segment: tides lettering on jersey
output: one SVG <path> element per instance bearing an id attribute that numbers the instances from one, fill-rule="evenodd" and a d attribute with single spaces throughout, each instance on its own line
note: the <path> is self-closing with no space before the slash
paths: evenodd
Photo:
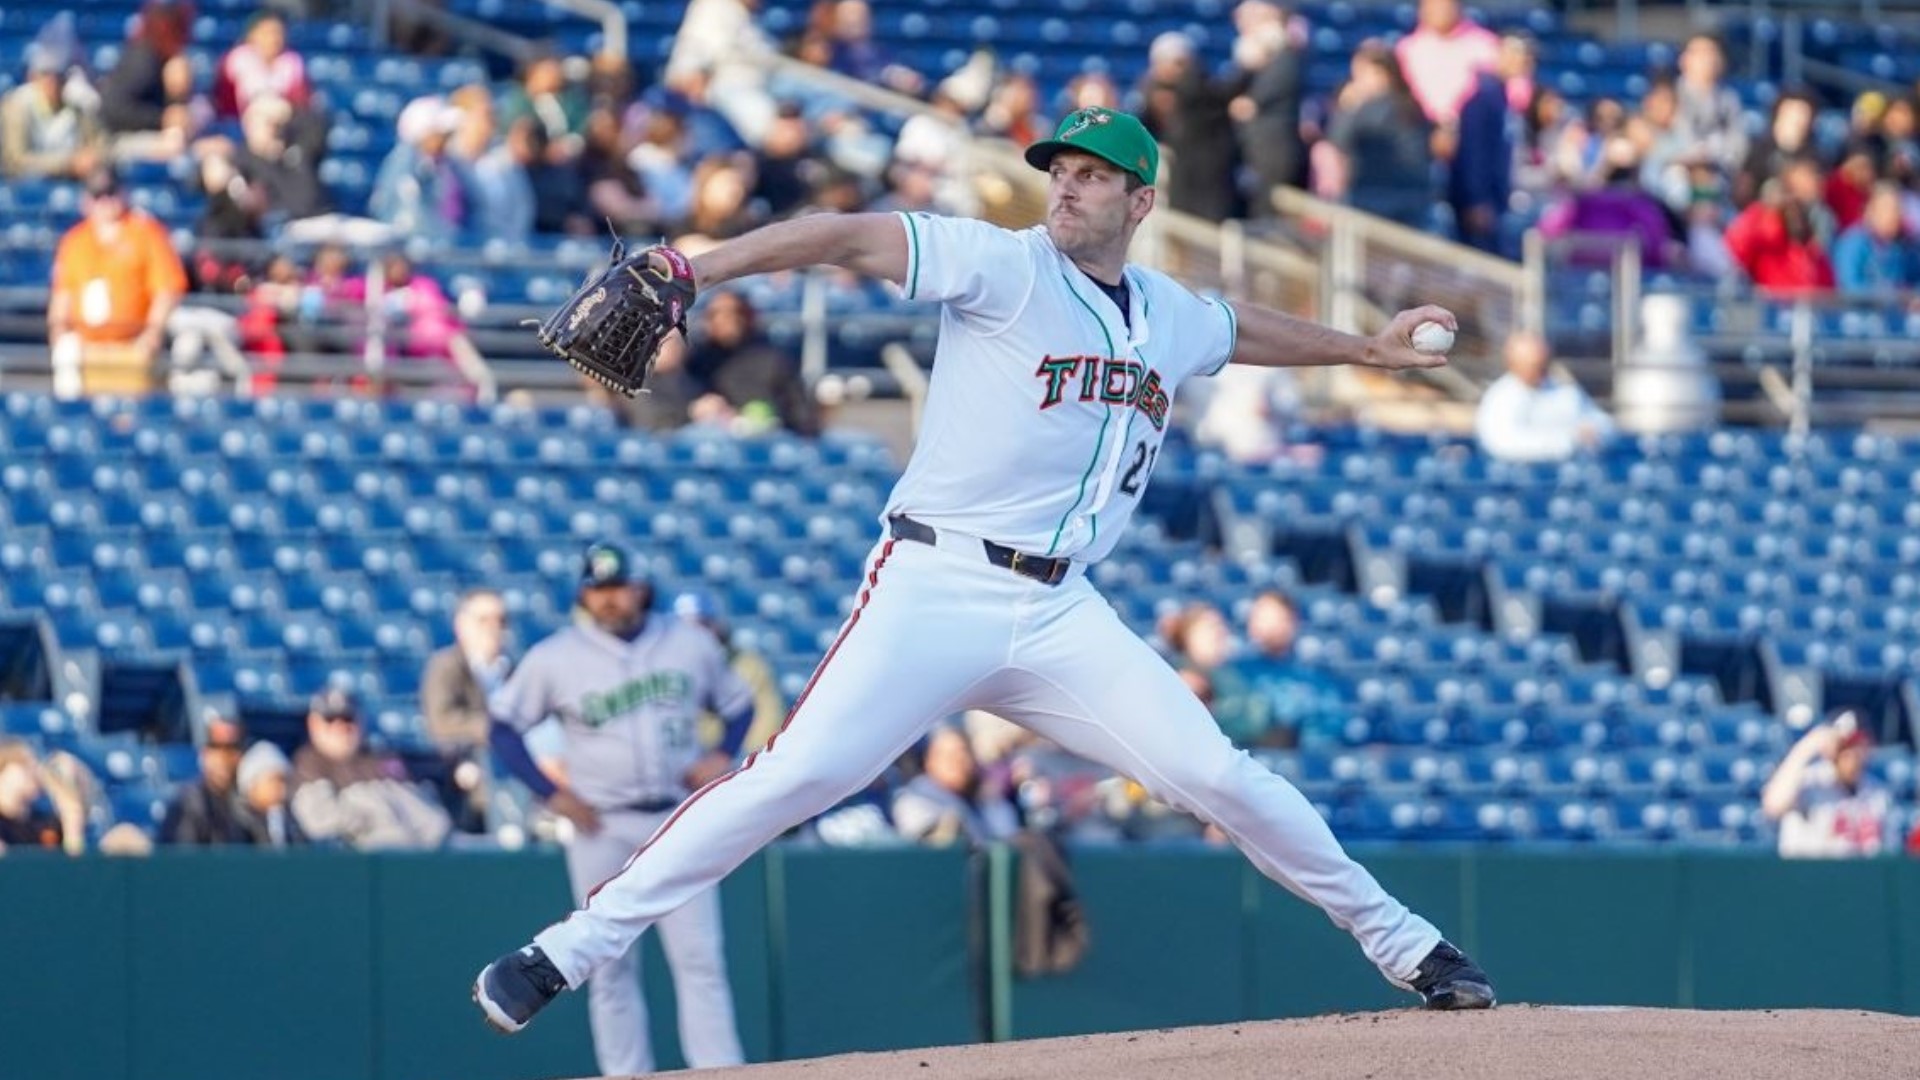
<path id="1" fill-rule="evenodd" d="M 1136 360 L 1078 355 L 1063 357 L 1046 356 L 1034 374 L 1047 382 L 1040 410 L 1044 411 L 1063 403 L 1069 384 L 1077 380 L 1077 401 L 1135 407 L 1150 421 L 1156 430 L 1163 430 L 1171 403 L 1159 373 Z"/>
<path id="2" fill-rule="evenodd" d="M 599 727 L 623 715 L 655 704 L 680 705 L 688 700 L 693 679 L 684 671 L 662 670 L 623 683 L 603 693 L 584 694 L 580 701 L 579 714 L 581 721 L 590 727 Z"/>

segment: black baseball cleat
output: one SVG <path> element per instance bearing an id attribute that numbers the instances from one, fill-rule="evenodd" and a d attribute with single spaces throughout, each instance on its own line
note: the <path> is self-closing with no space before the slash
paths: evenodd
<path id="1" fill-rule="evenodd" d="M 500 1032 L 510 1034 L 518 1032 L 561 991 L 568 988 L 567 983 L 540 948 L 530 945 L 518 951 L 505 955 L 485 967 L 476 979 L 472 989 L 472 996 L 490 1025 Z"/>
<path id="2" fill-rule="evenodd" d="M 1422 996 L 1426 1008 L 1436 1010 L 1464 1010 L 1489 1008 L 1495 1004 L 1496 996 L 1488 977 L 1481 968 L 1454 946 L 1443 940 L 1423 959 L 1408 986 Z"/>

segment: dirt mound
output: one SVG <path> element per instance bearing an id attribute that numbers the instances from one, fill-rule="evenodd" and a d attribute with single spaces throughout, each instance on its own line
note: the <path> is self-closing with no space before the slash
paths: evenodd
<path id="1" fill-rule="evenodd" d="M 1855 1078 L 1877 1080 L 1920 1075 L 1920 1019 L 1860 1011 L 1780 1010 L 1721 1012 L 1609 1007 L 1557 1007 L 1516 1005 L 1481 1013 L 1450 1014 L 1398 1011 L 822 1058 L 700 1073 L 715 1080 L 1229 1080 L 1384 1080 L 1402 1077 L 1429 1080 L 1782 1080 Z"/>

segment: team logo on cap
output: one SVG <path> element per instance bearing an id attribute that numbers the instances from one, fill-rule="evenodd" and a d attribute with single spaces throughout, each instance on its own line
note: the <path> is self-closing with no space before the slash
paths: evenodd
<path id="1" fill-rule="evenodd" d="M 1100 109 L 1090 108 L 1081 111 L 1067 128 L 1056 137 L 1062 139 L 1069 139 L 1095 126 L 1106 124 L 1112 120 L 1112 113 Z"/>
<path id="2" fill-rule="evenodd" d="M 607 548 L 594 550 L 590 557 L 591 576 L 597 580 L 606 580 L 620 577 L 622 570 L 622 560 L 618 552 Z"/>

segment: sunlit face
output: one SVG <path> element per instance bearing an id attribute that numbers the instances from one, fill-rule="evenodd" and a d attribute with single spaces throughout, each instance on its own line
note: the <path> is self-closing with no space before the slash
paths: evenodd
<path id="1" fill-rule="evenodd" d="M 90 221 L 102 225 L 110 225 L 118 223 L 126 214 L 127 204 L 123 194 L 116 191 L 89 196 L 86 200 L 86 213 Z"/>
<path id="2" fill-rule="evenodd" d="M 1683 78 L 1692 83 L 1702 85 L 1716 82 L 1724 72 L 1724 56 L 1717 42 L 1710 38 L 1696 37 L 1687 44 L 1678 60 L 1678 66 Z"/>
<path id="3" fill-rule="evenodd" d="M 250 804 L 257 809 L 263 811 L 282 806 L 288 801 L 288 785 L 285 773 L 278 771 L 271 771 L 256 780 L 244 795 Z"/>
<path id="4" fill-rule="evenodd" d="M 1263 596 L 1256 600 L 1248 614 L 1247 631 L 1249 641 L 1262 652 L 1274 656 L 1283 656 L 1291 650 L 1298 632 L 1298 619 L 1291 606 L 1277 597 Z"/>
<path id="5" fill-rule="evenodd" d="M 1865 744 L 1855 744 L 1839 751 L 1834 758 L 1835 774 L 1840 783 L 1849 788 L 1857 787 L 1864 773 L 1869 751 Z"/>
<path id="6" fill-rule="evenodd" d="M 1461 10 L 1458 0 L 1421 0 L 1418 9 L 1418 21 L 1421 26 L 1439 33 L 1448 33 L 1460 22 Z"/>
<path id="7" fill-rule="evenodd" d="M 471 598 L 456 614 L 454 626 L 455 636 L 465 651 L 490 659 L 499 656 L 503 649 L 507 623 L 507 612 L 500 597 L 490 594 L 480 594 Z"/>
<path id="8" fill-rule="evenodd" d="M 239 746 L 228 744 L 211 744 L 202 748 L 199 755 L 202 775 L 208 787 L 215 791 L 227 791 L 233 787 L 241 754 Z"/>
<path id="9" fill-rule="evenodd" d="M 1232 646 L 1231 630 L 1224 616 L 1216 609 L 1209 607 L 1195 615 L 1185 635 L 1185 652 L 1195 665 L 1205 671 L 1217 668 L 1229 658 Z"/>
<path id="10" fill-rule="evenodd" d="M 1049 165 L 1047 228 L 1057 248 L 1070 257 L 1100 250 L 1124 239 L 1130 227 L 1142 220 L 1153 204 L 1153 189 L 1143 185 L 1129 193 L 1126 174 L 1104 159 L 1071 150 L 1056 154 Z"/>
<path id="11" fill-rule="evenodd" d="M 1870 232 L 1883 239 L 1894 239 L 1901 235 L 1904 225 L 1900 197 L 1896 190 L 1885 188 L 1875 191 L 1864 208 L 1864 220 Z"/>
<path id="12" fill-rule="evenodd" d="M 286 29 L 283 23 L 276 18 L 262 18 L 249 32 L 246 40 L 260 56 L 268 60 L 274 59 L 284 51 L 286 43 Z"/>
<path id="13" fill-rule="evenodd" d="M 1798 98 L 1789 98 L 1782 101 L 1773 121 L 1772 130 L 1775 142 L 1783 146 L 1796 147 L 1802 144 L 1810 133 L 1814 116 L 1811 104 Z"/>
<path id="14" fill-rule="evenodd" d="M 942 787 L 955 792 L 967 792 L 973 787 L 977 773 L 977 767 L 973 754 L 964 734 L 952 729 L 941 729 L 931 736 L 925 754 L 925 770 L 929 777 Z"/>
<path id="15" fill-rule="evenodd" d="M 1548 371 L 1549 357 L 1545 342 L 1535 335 L 1521 334 L 1510 339 L 1506 349 L 1506 361 L 1509 372 L 1528 386 L 1537 387 L 1542 384 Z"/>

